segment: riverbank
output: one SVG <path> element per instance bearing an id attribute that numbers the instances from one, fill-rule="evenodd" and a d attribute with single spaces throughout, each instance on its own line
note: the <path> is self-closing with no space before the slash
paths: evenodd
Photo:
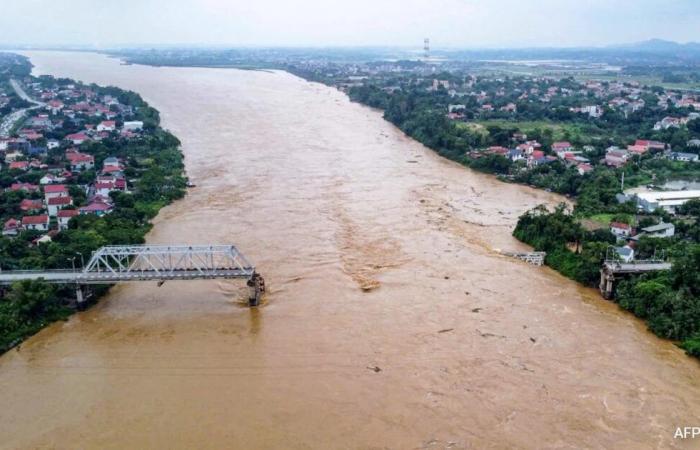
<path id="1" fill-rule="evenodd" d="M 68 79 L 58 79 L 48 76 L 39 78 L 28 76 L 28 70 L 21 81 L 49 103 L 34 101 L 14 79 L 9 81 L 20 97 L 36 105 L 37 116 L 23 119 L 19 135 L 4 141 L 13 162 L 0 169 L 0 181 L 2 185 L 0 223 L 4 224 L 0 245 L 0 270 L 72 269 L 89 258 L 91 252 L 105 245 L 140 244 L 151 227 L 151 221 L 162 207 L 184 196 L 186 182 L 179 140 L 160 126 L 159 113 L 133 92 L 84 84 Z M 74 290 L 67 286 L 55 286 L 38 280 L 15 283 L 5 292 L 0 307 L 0 353 L 7 351 L 52 322 L 68 318 L 73 310 Z M 107 292 L 107 287 L 99 286 L 92 290 L 91 304 Z"/>

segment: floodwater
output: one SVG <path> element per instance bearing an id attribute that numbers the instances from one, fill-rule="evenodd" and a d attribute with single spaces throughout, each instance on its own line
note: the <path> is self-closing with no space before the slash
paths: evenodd
<path id="1" fill-rule="evenodd" d="M 674 440 L 676 426 L 700 426 L 700 366 L 671 344 L 653 337 L 641 322 L 556 273 L 500 256 L 497 251 L 524 248 L 509 236 L 519 214 L 540 203 L 560 201 L 550 194 L 500 182 L 439 158 L 381 119 L 381 113 L 352 103 L 339 91 L 280 72 L 126 66 L 115 60 L 93 54 L 30 53 L 37 71 L 136 90 L 161 111 L 164 125 L 182 139 L 188 173 L 198 186 L 183 200 L 162 210 L 148 239 L 151 243 L 235 243 L 257 266 L 271 288 L 263 307 L 246 309 L 244 287 L 233 281 L 146 283 L 117 286 L 97 307 L 49 327 L 0 359 L 0 448 L 199 448 L 284 449 L 597 448 L 691 448 L 700 441 Z"/>

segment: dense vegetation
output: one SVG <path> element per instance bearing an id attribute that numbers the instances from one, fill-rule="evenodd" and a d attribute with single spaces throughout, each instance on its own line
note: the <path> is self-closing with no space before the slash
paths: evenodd
<path id="1" fill-rule="evenodd" d="M 645 227 L 662 219 L 673 222 L 676 228 L 676 235 L 671 238 L 641 237 L 636 250 L 640 259 L 649 258 L 663 251 L 673 264 L 670 271 L 652 273 L 629 278 L 620 282 L 617 289 L 616 300 L 621 306 L 647 322 L 651 331 L 661 337 L 681 341 L 681 345 L 689 354 L 700 357 L 700 201 L 694 200 L 685 204 L 675 219 L 660 212 L 638 217 L 638 222 Z M 578 211 L 570 212 L 563 205 L 550 212 L 543 205 L 521 216 L 514 232 L 515 237 L 531 245 L 537 250 L 547 252 L 546 263 L 564 275 L 589 286 L 596 286 L 599 280 L 599 270 L 606 253 L 610 258 L 609 246 L 615 243 L 615 239 L 607 230 L 587 231 L 580 224 Z M 620 213 L 614 219 L 625 221 L 630 216 Z"/>

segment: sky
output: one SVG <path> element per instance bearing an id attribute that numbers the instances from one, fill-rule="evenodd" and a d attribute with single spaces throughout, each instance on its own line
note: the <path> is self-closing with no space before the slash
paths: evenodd
<path id="1" fill-rule="evenodd" d="M 600 46 L 641 41 L 654 37 L 682 42 L 700 41 L 700 0 L 343 0 L 0 0 L 0 45 L 24 45 L 47 46 L 80 45 L 102 48 L 117 46 L 158 45 L 287 46 L 388 46 L 421 47 L 425 37 L 430 38 L 433 47 L 485 48 L 561 46 Z"/>

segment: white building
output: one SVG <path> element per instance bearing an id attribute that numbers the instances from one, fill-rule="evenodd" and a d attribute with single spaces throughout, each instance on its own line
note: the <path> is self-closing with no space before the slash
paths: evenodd
<path id="1" fill-rule="evenodd" d="M 642 230 L 644 235 L 652 237 L 670 237 L 674 236 L 675 232 L 675 226 L 671 223 L 663 223 L 655 225 L 643 228 Z"/>
<path id="2" fill-rule="evenodd" d="M 141 121 L 125 121 L 123 125 L 123 129 L 126 130 L 132 131 L 141 130 L 143 127 L 143 122 Z"/>
<path id="3" fill-rule="evenodd" d="M 644 192 L 636 194 L 638 207 L 648 212 L 653 212 L 656 208 L 661 208 L 669 212 L 674 213 L 676 208 L 682 205 L 689 200 L 700 198 L 700 190 L 685 190 L 683 191 L 670 191 L 648 192 Z"/>

